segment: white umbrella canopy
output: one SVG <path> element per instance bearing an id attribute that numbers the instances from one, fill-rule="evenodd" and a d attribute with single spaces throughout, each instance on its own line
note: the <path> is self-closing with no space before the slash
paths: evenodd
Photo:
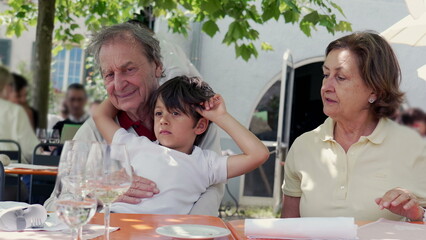
<path id="1" fill-rule="evenodd" d="M 391 43 L 395 43 L 404 44 L 412 46 L 426 46 L 426 13 L 423 13 L 417 20 L 413 16 L 409 15 L 387 29 L 380 34 Z"/>
<path id="2" fill-rule="evenodd" d="M 426 81 L 426 65 L 423 65 L 423 66 L 417 69 L 417 71 L 418 77 Z"/>
<path id="3" fill-rule="evenodd" d="M 426 13 L 426 7 L 425 0 L 405 0 L 408 10 L 411 16 L 412 16 L 416 19 L 418 19 L 425 11 Z"/>

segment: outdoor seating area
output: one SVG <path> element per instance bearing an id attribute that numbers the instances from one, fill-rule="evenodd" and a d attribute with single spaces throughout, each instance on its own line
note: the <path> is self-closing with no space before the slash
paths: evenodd
<path id="1" fill-rule="evenodd" d="M 426 0 L 282 0 L 118 1 L 33 1 L 9 0 L 0 2 L 0 239 L 74 239 L 189 239 L 244 240 L 248 239 L 389 240 L 426 240 L 426 59 Z"/>

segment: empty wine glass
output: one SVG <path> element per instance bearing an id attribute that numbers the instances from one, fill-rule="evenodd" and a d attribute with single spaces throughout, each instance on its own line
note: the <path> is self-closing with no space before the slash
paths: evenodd
<path id="1" fill-rule="evenodd" d="M 50 143 L 59 144 L 60 142 L 60 134 L 59 129 L 53 129 L 50 135 L 49 142 Z"/>
<path id="2" fill-rule="evenodd" d="M 95 214 L 97 207 L 97 202 L 94 196 L 90 192 L 87 187 L 86 167 L 87 159 L 87 152 L 81 151 L 70 150 L 67 152 L 68 164 L 62 166 L 62 175 L 59 180 L 61 183 L 61 188 L 56 190 L 57 198 L 55 204 L 56 208 L 56 212 L 60 220 L 61 220 L 71 228 L 72 235 L 72 239 L 77 240 L 82 239 L 82 226 L 88 222 Z"/>
<path id="3" fill-rule="evenodd" d="M 88 180 L 88 186 L 94 194 L 98 200 L 102 201 L 104 210 L 105 239 L 109 240 L 110 212 L 111 203 L 127 191 L 131 185 L 132 181 L 132 172 L 128 156 L 127 151 L 124 145 L 114 144 L 93 143 L 88 158 L 87 172 L 90 176 Z"/>
<path id="4" fill-rule="evenodd" d="M 36 135 L 40 142 L 43 143 L 47 143 L 48 138 L 47 134 L 47 130 L 44 128 L 37 128 L 36 131 Z"/>

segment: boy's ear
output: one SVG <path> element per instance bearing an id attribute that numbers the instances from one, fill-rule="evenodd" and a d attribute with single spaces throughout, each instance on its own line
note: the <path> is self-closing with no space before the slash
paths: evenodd
<path id="1" fill-rule="evenodd" d="M 199 135 L 203 133 L 207 130 L 209 123 L 208 125 L 209 121 L 205 118 L 200 118 L 194 129 L 195 130 L 195 134 Z"/>

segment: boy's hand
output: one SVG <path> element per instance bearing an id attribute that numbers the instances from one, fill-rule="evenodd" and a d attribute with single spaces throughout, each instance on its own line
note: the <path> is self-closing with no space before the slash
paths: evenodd
<path id="1" fill-rule="evenodd" d="M 204 109 L 200 108 L 196 108 L 196 111 L 202 115 L 204 117 L 213 122 L 223 115 L 227 114 L 227 112 L 224 100 L 220 94 L 216 94 L 207 101 L 200 103 L 200 105 L 205 108 Z"/>
<path id="2" fill-rule="evenodd" d="M 101 103 L 97 110 L 95 114 L 95 116 L 100 116 L 113 118 L 117 115 L 118 111 L 108 98 Z"/>

